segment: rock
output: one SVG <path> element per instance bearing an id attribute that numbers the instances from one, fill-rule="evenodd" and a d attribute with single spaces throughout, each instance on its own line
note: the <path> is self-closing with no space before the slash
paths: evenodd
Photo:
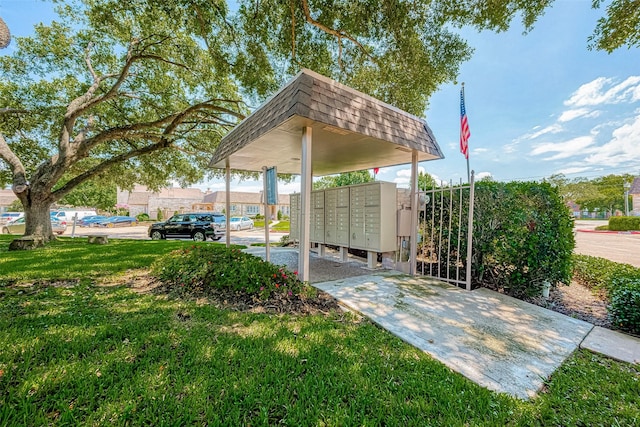
<path id="1" fill-rule="evenodd" d="M 26 237 L 19 238 L 12 241 L 9 246 L 9 251 L 26 250 L 32 250 L 41 247 L 45 246 L 45 239 L 41 237 L 25 236 Z"/>
<path id="2" fill-rule="evenodd" d="M 93 236 L 88 236 L 88 243 L 91 244 L 108 244 L 108 236 L 104 235 L 91 235 Z"/>

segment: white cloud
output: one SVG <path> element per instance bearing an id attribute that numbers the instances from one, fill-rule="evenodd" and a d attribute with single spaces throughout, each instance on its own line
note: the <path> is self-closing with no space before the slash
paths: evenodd
<path id="1" fill-rule="evenodd" d="M 487 148 L 475 148 L 471 150 L 473 151 L 471 152 L 476 153 L 482 153 L 489 152 L 489 149 Z"/>
<path id="2" fill-rule="evenodd" d="M 614 84 L 614 79 L 601 77 L 579 87 L 564 104 L 568 106 L 575 107 L 592 106 L 606 104 L 614 104 L 624 102 L 634 102 L 640 99 L 640 76 L 630 76 L 621 83 Z"/>
<path id="3" fill-rule="evenodd" d="M 573 167 L 566 167 L 557 171 L 556 173 L 567 175 L 577 174 L 583 172 L 591 170 L 592 168 L 588 166 L 577 166 Z"/>
<path id="4" fill-rule="evenodd" d="M 550 153 L 556 153 L 551 156 L 543 159 L 545 160 L 555 160 L 567 158 L 587 153 L 593 152 L 591 146 L 595 144 L 594 136 L 590 135 L 588 136 L 581 136 L 568 141 L 555 143 L 549 142 L 536 145 L 530 153 L 532 155 L 537 156 Z"/>
<path id="5" fill-rule="evenodd" d="M 482 179 L 486 177 L 491 177 L 493 173 L 489 172 L 485 171 L 486 172 L 480 172 L 475 174 L 475 180 L 477 181 Z"/>
<path id="6" fill-rule="evenodd" d="M 632 165 L 637 165 L 640 161 L 640 115 L 629 122 L 612 131 L 612 139 L 604 145 L 600 147 L 585 159 L 586 164 L 598 165 L 602 165 L 610 167 L 614 167 L 627 164 Z"/>
<path id="7" fill-rule="evenodd" d="M 400 178 L 405 178 L 410 179 L 411 175 L 411 168 L 407 168 L 405 169 L 401 169 L 396 172 L 397 177 Z M 421 173 L 425 173 L 425 168 L 421 166 L 418 166 L 418 172 Z"/>
<path id="8" fill-rule="evenodd" d="M 559 122 L 567 122 L 579 118 L 594 118 L 600 115 L 600 111 L 596 110 L 595 111 L 591 111 L 585 108 L 578 109 L 571 109 L 563 112 L 558 119 Z"/>
<path id="9" fill-rule="evenodd" d="M 532 129 L 537 131 L 525 134 L 518 138 L 512 143 L 504 146 L 509 152 L 515 151 L 515 148 L 518 143 L 524 140 L 532 140 L 546 134 L 554 134 L 562 132 L 564 130 L 562 126 L 558 123 L 545 127 L 540 130 L 541 126 L 536 126 Z"/>

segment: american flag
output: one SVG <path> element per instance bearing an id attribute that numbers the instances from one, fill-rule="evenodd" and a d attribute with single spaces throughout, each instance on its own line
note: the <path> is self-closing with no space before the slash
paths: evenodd
<path id="1" fill-rule="evenodd" d="M 466 112 L 464 98 L 464 85 L 460 92 L 460 110 L 461 118 L 460 141 L 460 150 L 467 160 L 469 158 L 468 147 L 468 141 L 470 137 L 470 132 Z"/>

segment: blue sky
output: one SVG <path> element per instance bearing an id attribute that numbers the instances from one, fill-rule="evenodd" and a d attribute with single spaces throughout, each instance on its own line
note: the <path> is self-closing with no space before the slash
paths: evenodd
<path id="1" fill-rule="evenodd" d="M 420 167 L 440 180 L 457 182 L 466 176 L 466 162 L 459 150 L 459 82 L 465 82 L 466 107 L 471 131 L 470 146 L 470 165 L 479 177 L 490 175 L 498 181 L 525 180 L 538 180 L 556 173 L 563 173 L 569 178 L 628 173 L 640 175 L 640 49 L 621 48 L 611 54 L 587 49 L 587 40 L 604 10 L 591 10 L 591 0 L 556 0 L 530 33 L 523 35 L 522 26 L 516 22 L 509 31 L 500 34 L 463 29 L 462 34 L 475 49 L 473 58 L 461 66 L 458 84 L 447 84 L 433 95 L 424 115 L 445 155 L 445 159 L 421 163 Z M 0 0 L 0 13 L 14 35 L 25 35 L 30 33 L 34 23 L 50 19 L 50 6 L 38 0 Z M 406 186 L 409 179 L 409 167 L 382 168 L 377 178 Z M 234 190 L 257 191 L 263 189 L 260 182 L 245 182 L 240 185 L 234 182 Z M 223 182 L 210 182 L 196 185 L 201 188 L 224 189 Z M 298 184 L 280 185 L 279 191 L 283 193 L 297 190 Z"/>

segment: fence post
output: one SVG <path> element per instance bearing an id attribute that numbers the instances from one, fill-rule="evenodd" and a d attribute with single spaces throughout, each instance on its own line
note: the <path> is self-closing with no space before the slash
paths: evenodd
<path id="1" fill-rule="evenodd" d="M 468 223 L 467 244 L 467 252 L 466 275 L 466 288 L 469 292 L 471 289 L 472 252 L 473 230 L 474 202 L 474 190 L 475 186 L 474 181 L 474 172 L 472 169 L 469 180 L 470 190 Z"/>

